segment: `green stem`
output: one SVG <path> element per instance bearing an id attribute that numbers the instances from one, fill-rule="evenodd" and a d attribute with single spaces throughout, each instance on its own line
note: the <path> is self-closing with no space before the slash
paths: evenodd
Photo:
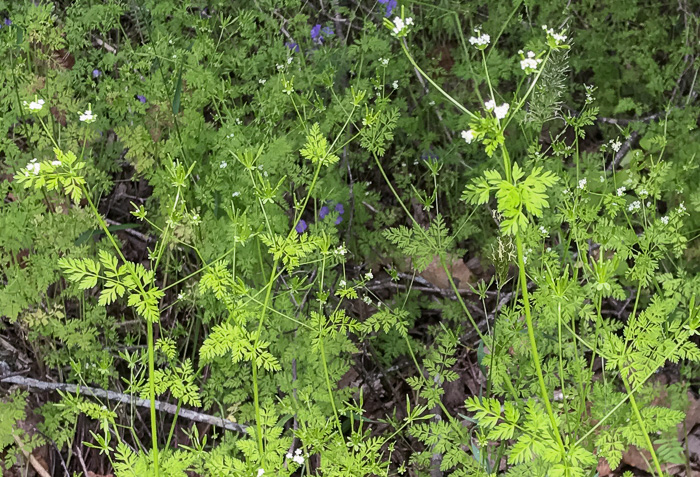
<path id="1" fill-rule="evenodd" d="M 532 361 L 535 367 L 541 394 L 552 428 L 563 456 L 565 452 L 564 444 L 555 418 L 544 379 L 538 350 L 534 332 L 534 329 L 529 300 L 529 294 L 527 288 L 527 278 L 525 272 L 525 268 L 522 239 L 519 233 L 515 234 L 516 242 L 520 284 L 522 293 L 528 334 L 532 355 Z"/>
<path id="2" fill-rule="evenodd" d="M 662 477 L 663 475 L 659 461 L 648 433 L 635 399 L 634 394 L 631 389 L 627 378 L 624 373 L 624 371 L 621 366 L 620 370 L 620 374 L 628 396 L 629 396 L 630 404 L 633 410 L 636 419 L 644 438 L 647 448 L 651 455 L 657 474 Z"/>

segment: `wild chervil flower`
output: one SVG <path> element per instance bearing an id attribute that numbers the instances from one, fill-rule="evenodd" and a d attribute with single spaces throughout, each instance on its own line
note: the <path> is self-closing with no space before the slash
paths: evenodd
<path id="1" fill-rule="evenodd" d="M 546 31 L 548 38 L 554 40 L 556 46 L 560 46 L 566 42 L 567 38 L 563 31 L 556 33 L 553 28 L 548 28 L 547 25 L 542 25 L 542 29 Z"/>
<path id="2" fill-rule="evenodd" d="M 394 27 L 392 30 L 392 35 L 396 37 L 402 37 L 408 35 L 408 27 L 414 25 L 413 19 L 410 17 L 405 19 L 405 20 L 400 17 L 396 16 L 393 21 Z"/>
<path id="3" fill-rule="evenodd" d="M 221 161 L 219 167 L 221 168 L 219 169 L 223 169 L 226 168 L 228 164 L 227 163 L 226 161 Z"/>
<path id="4" fill-rule="evenodd" d="M 300 454 L 302 453 L 301 449 L 296 449 L 295 452 L 295 456 L 293 457 L 293 461 L 298 464 L 301 465 L 305 464 L 304 463 L 304 457 Z"/>
<path id="5" fill-rule="evenodd" d="M 528 51 L 527 55 L 525 55 L 522 50 L 518 51 L 522 58 L 520 62 L 521 68 L 527 75 L 537 70 L 538 66 L 542 61 L 542 59 L 536 57 L 535 53 L 532 51 Z"/>
<path id="6" fill-rule="evenodd" d="M 46 102 L 42 99 L 34 99 L 36 100 L 29 103 L 26 101 L 23 102 L 24 106 L 26 106 L 32 111 L 40 111 L 45 103 Z"/>
<path id="7" fill-rule="evenodd" d="M 91 123 L 95 121 L 97 116 L 92 113 L 91 109 L 88 109 L 81 113 L 79 119 L 83 122 Z"/>
<path id="8" fill-rule="evenodd" d="M 27 172 L 24 173 L 29 176 L 29 172 L 33 173 L 34 175 L 38 175 L 40 171 L 41 165 L 42 164 L 38 163 L 36 158 L 33 158 L 27 166 Z"/>
<path id="9" fill-rule="evenodd" d="M 617 196 L 619 197 L 623 196 L 626 190 L 626 187 L 622 186 L 618 188 L 616 192 Z"/>
<path id="10" fill-rule="evenodd" d="M 489 45 L 490 41 L 490 35 L 484 33 L 482 34 L 480 29 L 474 29 L 474 32 L 478 35 L 470 37 L 469 42 L 479 50 L 483 50 Z"/>
<path id="11" fill-rule="evenodd" d="M 622 144 L 621 143 L 618 138 L 613 141 L 611 139 L 610 144 L 611 148 L 616 152 L 619 152 L 620 149 Z"/>
<path id="12" fill-rule="evenodd" d="M 461 137 L 469 144 L 474 140 L 475 136 L 475 132 L 471 129 L 469 130 L 463 130 L 461 134 Z"/>
<path id="13" fill-rule="evenodd" d="M 628 211 L 633 212 L 641 208 L 641 202 L 639 201 L 633 201 L 628 207 Z"/>
<path id="14" fill-rule="evenodd" d="M 587 179 L 586 178 L 582 178 L 584 179 L 579 180 L 578 184 L 578 188 L 581 189 L 585 189 L 587 183 Z"/>
<path id="15" fill-rule="evenodd" d="M 397 80 L 396 80 L 394 81 L 393 81 L 392 85 L 393 89 L 398 89 L 399 85 Z"/>
<path id="16" fill-rule="evenodd" d="M 667 225 L 669 221 L 669 217 L 667 216 L 663 216 L 665 217 L 661 217 L 660 221 L 665 225 Z"/>
<path id="17" fill-rule="evenodd" d="M 505 118 L 507 114 L 509 109 L 509 103 L 504 103 L 500 106 L 496 106 L 494 99 L 489 101 L 485 102 L 484 106 L 487 111 L 492 111 L 497 119 L 501 119 Z"/>
<path id="18" fill-rule="evenodd" d="M 261 477 L 263 476 L 265 472 L 264 469 L 260 468 L 257 471 L 257 477 Z"/>

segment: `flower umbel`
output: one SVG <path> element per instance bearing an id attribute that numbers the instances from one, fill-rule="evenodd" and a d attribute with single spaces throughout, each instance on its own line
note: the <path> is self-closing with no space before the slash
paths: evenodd
<path id="1" fill-rule="evenodd" d="M 475 29 L 474 32 L 478 35 L 470 37 L 469 41 L 471 45 L 475 46 L 478 50 L 484 50 L 490 43 L 490 35 L 482 33 L 480 29 Z"/>

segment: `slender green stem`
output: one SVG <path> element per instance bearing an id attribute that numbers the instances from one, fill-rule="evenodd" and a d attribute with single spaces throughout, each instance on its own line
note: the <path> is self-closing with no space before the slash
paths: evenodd
<path id="1" fill-rule="evenodd" d="M 620 374 L 632 408 L 636 419 L 647 446 L 647 450 L 650 452 L 657 474 L 662 477 L 663 473 L 657 456 L 640 412 L 635 399 L 634 393 L 631 389 L 627 377 L 625 376 L 625 372 L 620 366 Z"/>
<path id="2" fill-rule="evenodd" d="M 564 445 L 553 411 L 544 379 L 540 361 L 540 358 L 534 333 L 534 329 L 529 300 L 529 293 L 527 289 L 527 278 L 525 272 L 525 268 L 522 239 L 518 232 L 516 235 L 516 242 L 519 274 L 528 335 L 532 354 L 532 361 L 535 367 L 541 394 L 551 425 L 563 456 L 565 450 Z"/>

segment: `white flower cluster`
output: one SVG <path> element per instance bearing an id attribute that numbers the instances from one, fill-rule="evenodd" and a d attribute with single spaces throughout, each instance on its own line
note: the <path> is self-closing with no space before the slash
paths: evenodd
<path id="1" fill-rule="evenodd" d="M 347 249 L 342 245 L 333 251 L 334 255 L 338 255 L 343 256 L 347 253 Z"/>
<path id="2" fill-rule="evenodd" d="M 473 30 L 478 36 L 472 36 L 469 40 L 470 44 L 481 50 L 485 49 L 490 43 L 490 35 L 483 33 L 478 29 Z"/>
<path id="3" fill-rule="evenodd" d="M 593 92 L 597 89 L 595 86 L 591 85 L 585 85 L 584 83 L 584 87 L 586 91 L 586 101 L 585 99 L 586 104 L 590 104 L 594 101 Z"/>
<path id="4" fill-rule="evenodd" d="M 463 130 L 461 133 L 461 137 L 465 140 L 467 144 L 469 144 L 473 141 L 475 137 L 475 133 L 474 130 L 470 129 L 471 130 Z"/>
<path id="5" fill-rule="evenodd" d="M 404 36 L 408 33 L 408 27 L 413 25 L 415 23 L 411 17 L 405 19 L 405 20 L 397 16 L 393 21 L 394 27 L 392 31 L 393 36 L 397 37 Z"/>
<path id="6" fill-rule="evenodd" d="M 303 465 L 305 460 L 303 456 L 301 455 L 303 450 L 299 449 L 295 449 L 294 455 L 290 452 L 286 453 L 286 458 L 291 460 L 299 465 Z"/>
<path id="7" fill-rule="evenodd" d="M 227 163 L 226 161 L 221 161 L 219 165 L 220 169 L 222 169 L 226 168 L 228 164 Z"/>
<path id="8" fill-rule="evenodd" d="M 663 216 L 665 217 L 661 217 L 660 221 L 665 225 L 667 225 L 669 222 L 669 217 L 667 216 Z"/>
<path id="9" fill-rule="evenodd" d="M 92 113 L 92 112 L 89 108 L 82 113 L 80 114 L 80 118 L 79 118 L 81 122 L 85 122 L 90 123 L 95 121 L 96 119 L 96 115 Z"/>
<path id="10" fill-rule="evenodd" d="M 497 119 L 501 119 L 505 118 L 507 114 L 509 109 L 509 104 L 504 102 L 501 106 L 496 106 L 495 100 L 489 100 L 484 104 L 486 111 L 492 111 Z"/>
<path id="11" fill-rule="evenodd" d="M 257 477 L 261 477 L 263 476 L 265 472 L 264 469 L 260 468 L 257 471 Z"/>
<path id="12" fill-rule="evenodd" d="M 379 58 L 379 62 L 383 67 L 387 67 L 389 62 L 389 59 Z"/>
<path id="13" fill-rule="evenodd" d="M 528 74 L 532 73 L 532 72 L 536 71 L 539 65 L 542 61 L 542 59 L 536 57 L 535 53 L 532 51 L 528 51 L 526 56 L 523 56 L 520 62 L 521 68 L 523 70 Z M 521 49 L 518 54 L 522 55 L 524 54 Z"/>
<path id="14" fill-rule="evenodd" d="M 393 89 L 398 89 L 399 85 L 398 80 L 394 80 L 396 81 L 393 81 L 392 85 Z"/>
<path id="15" fill-rule="evenodd" d="M 620 148 L 621 148 L 622 144 L 619 140 L 619 138 L 614 139 L 616 140 L 611 140 L 610 142 L 610 146 L 616 153 L 619 152 Z"/>
<path id="16" fill-rule="evenodd" d="M 34 174 L 34 175 L 38 175 L 40 171 L 41 165 L 42 164 L 38 163 L 36 158 L 33 158 L 27 166 L 27 170 L 26 175 L 29 175 L 30 172 Z"/>
<path id="17" fill-rule="evenodd" d="M 584 178 L 578 181 L 578 188 L 581 189 L 585 189 L 587 183 L 587 179 L 585 178 Z"/>
<path id="18" fill-rule="evenodd" d="M 36 99 L 36 100 L 29 103 L 27 103 L 27 101 L 22 102 L 24 106 L 29 108 L 32 111 L 40 111 L 45 103 L 46 102 L 42 99 Z"/>
<path id="19" fill-rule="evenodd" d="M 542 29 L 546 31 L 547 35 L 552 38 L 557 46 L 558 46 L 566 42 L 568 36 L 564 34 L 564 31 L 556 33 L 553 28 L 548 28 L 547 25 L 542 25 Z"/>
<path id="20" fill-rule="evenodd" d="M 622 197 L 626 191 L 626 187 L 622 186 L 618 188 L 616 192 L 618 197 Z"/>
<path id="21" fill-rule="evenodd" d="M 641 202 L 639 201 L 633 201 L 628 207 L 628 211 L 633 212 L 640 209 L 641 207 Z"/>

